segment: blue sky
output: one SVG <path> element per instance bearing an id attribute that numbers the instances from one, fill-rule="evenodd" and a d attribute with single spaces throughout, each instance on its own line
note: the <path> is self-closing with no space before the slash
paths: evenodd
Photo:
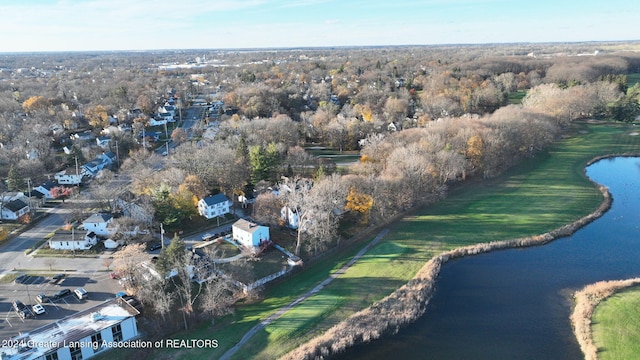
<path id="1" fill-rule="evenodd" d="M 124 0 L 0 0 L 0 32 L 3 36 L 0 42 L 0 52 L 29 51 L 134 50 L 202 48 L 251 48 L 374 45 L 413 45 L 477 43 L 640 40 L 640 0 L 402 0 L 385 1 L 367 0 Z"/>

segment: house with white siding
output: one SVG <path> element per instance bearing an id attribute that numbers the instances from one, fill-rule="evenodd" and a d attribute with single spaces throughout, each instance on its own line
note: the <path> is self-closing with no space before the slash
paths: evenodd
<path id="1" fill-rule="evenodd" d="M 96 233 L 92 232 L 87 232 L 84 236 L 80 233 L 76 233 L 75 231 L 58 231 L 48 240 L 49 248 L 56 250 L 76 250 L 81 251 L 90 249 L 97 244 L 98 240 Z"/>
<path id="2" fill-rule="evenodd" d="M 83 228 L 89 232 L 93 232 L 98 235 L 103 236 L 107 236 L 111 235 L 110 225 L 111 225 L 113 221 L 113 217 L 111 214 L 101 213 L 97 213 L 92 215 L 83 221 Z"/>
<path id="3" fill-rule="evenodd" d="M 206 197 L 198 201 L 198 211 L 200 215 L 208 219 L 214 218 L 218 216 L 222 216 L 230 212 L 231 202 L 228 197 L 221 193 L 215 195 Z"/>

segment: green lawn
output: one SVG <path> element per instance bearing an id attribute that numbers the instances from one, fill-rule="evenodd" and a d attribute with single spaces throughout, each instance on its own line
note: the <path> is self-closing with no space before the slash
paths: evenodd
<path id="1" fill-rule="evenodd" d="M 509 104 L 520 104 L 522 103 L 522 99 L 526 96 L 526 91 L 524 90 L 518 90 L 518 91 L 511 93 L 508 94 L 508 100 Z"/>
<path id="2" fill-rule="evenodd" d="M 628 87 L 631 87 L 637 83 L 640 82 L 640 73 L 633 73 L 627 75 L 627 81 Z"/>
<path id="3" fill-rule="evenodd" d="M 385 296 L 407 281 L 435 254 L 464 245 L 514 238 L 542 233 L 582 217 L 597 207 L 602 200 L 601 195 L 588 180 L 583 172 L 586 162 L 597 155 L 640 151 L 640 137 L 628 135 L 633 129 L 624 125 L 603 124 L 599 125 L 576 124 L 572 130 L 575 135 L 560 142 L 548 152 L 524 162 L 499 178 L 487 181 L 468 183 L 456 188 L 445 201 L 425 209 L 417 215 L 408 217 L 394 225 L 387 237 L 345 273 L 318 293 L 262 330 L 235 355 L 234 359 L 272 359 L 289 351 L 306 340 L 358 310 Z M 273 287 L 263 295 L 267 298 L 259 303 L 240 307 L 234 316 L 229 316 L 214 327 L 203 325 L 199 330 L 183 336 L 189 338 L 217 338 L 220 346 L 212 356 L 218 356 L 231 347 L 254 325 L 311 288 L 338 268 L 357 252 L 362 244 L 333 255 Z M 195 350 L 187 353 L 191 359 L 211 359 L 212 352 Z M 166 358 L 172 358 L 177 353 L 165 352 Z M 179 356 L 188 356 L 186 351 Z"/>
<path id="4" fill-rule="evenodd" d="M 615 359 L 632 359 L 637 358 L 640 353 L 640 287 L 636 286 L 624 291 L 615 294 L 598 305 L 592 318 L 592 325 L 594 341 L 598 349 L 598 356 L 600 360 Z"/>

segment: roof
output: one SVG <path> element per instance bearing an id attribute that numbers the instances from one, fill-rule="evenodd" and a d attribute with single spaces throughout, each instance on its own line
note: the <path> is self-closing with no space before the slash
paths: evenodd
<path id="1" fill-rule="evenodd" d="M 221 203 L 228 201 L 230 199 L 223 194 L 221 193 L 215 195 L 206 197 L 201 200 L 204 201 L 207 206 L 211 206 L 216 204 Z"/>
<path id="2" fill-rule="evenodd" d="M 266 226 L 262 226 L 244 219 L 240 219 L 232 225 L 232 227 L 250 233 L 252 233 L 256 231 L 260 228 L 266 228 Z"/>
<path id="3" fill-rule="evenodd" d="M 55 187 L 59 185 L 55 182 L 50 180 L 46 182 L 39 186 L 47 190 L 51 190 L 54 186 Z"/>
<path id="4" fill-rule="evenodd" d="M 92 215 L 88 218 L 83 221 L 83 223 L 104 223 L 108 221 L 112 218 L 113 218 L 113 215 L 104 213 L 98 213 Z"/>
<path id="5" fill-rule="evenodd" d="M 6 204 L 4 204 L 4 207 L 13 212 L 19 211 L 20 210 L 28 206 L 26 203 L 19 199 L 18 199 L 10 201 Z"/>
<path id="6" fill-rule="evenodd" d="M 19 341 L 31 344 L 40 344 L 44 345 L 40 347 L 35 346 L 27 350 L 14 348 L 8 348 L 4 347 L 0 349 L 9 355 L 9 359 L 34 359 L 39 358 L 52 350 L 52 344 L 67 344 L 78 341 L 139 314 L 139 311 L 125 302 L 119 301 L 115 298 L 106 301 L 96 306 L 77 313 L 52 323 L 48 324 L 24 334 L 13 338 L 12 340 Z M 19 355 L 15 358 L 11 355 Z"/>

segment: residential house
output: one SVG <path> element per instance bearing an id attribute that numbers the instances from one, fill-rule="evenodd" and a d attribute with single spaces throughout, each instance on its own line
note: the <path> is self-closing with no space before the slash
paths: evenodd
<path id="1" fill-rule="evenodd" d="M 270 242 L 270 238 L 269 227 L 260 225 L 244 219 L 240 219 L 232 225 L 232 238 L 238 243 L 248 249 L 253 253 L 258 252 L 260 247 Z"/>
<path id="2" fill-rule="evenodd" d="M 131 218 L 138 222 L 145 224 L 151 224 L 153 220 L 153 216 L 141 206 L 133 202 L 129 202 L 122 199 L 117 199 L 115 202 L 115 206 L 123 215 Z"/>
<path id="3" fill-rule="evenodd" d="M 47 199 L 53 199 L 51 192 L 51 189 L 59 185 L 54 182 L 55 181 L 48 181 L 33 189 L 43 194 L 46 200 Z"/>
<path id="4" fill-rule="evenodd" d="M 80 234 L 76 234 L 75 230 L 70 231 L 58 231 L 48 240 L 49 248 L 56 250 L 87 250 L 98 243 L 98 239 L 95 232 L 88 232 L 83 236 Z"/>
<path id="5" fill-rule="evenodd" d="M 1 214 L 0 218 L 3 220 L 17 220 L 24 215 L 29 213 L 30 209 L 29 205 L 20 199 L 15 199 L 8 202 L 2 204 L 1 209 Z"/>
<path id="6" fill-rule="evenodd" d="M 111 214 L 101 213 L 97 213 L 92 215 L 83 221 L 83 228 L 88 231 L 94 232 L 98 235 L 103 236 L 109 236 L 112 231 L 110 231 L 110 226 L 113 222 L 113 217 Z"/>
<path id="7" fill-rule="evenodd" d="M 70 139 L 74 141 L 93 141 L 95 138 L 93 134 L 89 131 L 85 131 L 87 132 L 77 133 L 70 135 Z"/>
<path id="8" fill-rule="evenodd" d="M 76 169 L 69 168 L 56 173 L 54 176 L 59 185 L 80 185 L 82 182 L 85 175 L 84 173 L 76 173 Z"/>
<path id="9" fill-rule="evenodd" d="M 125 342 L 135 339 L 139 336 L 136 319 L 141 312 L 123 298 L 113 298 L 88 309 L 74 313 L 64 318 L 42 326 L 9 339 L 5 344 L 25 344 L 16 346 L 0 346 L 0 351 L 3 360 L 40 359 L 44 360 L 55 359 L 88 359 L 98 354 L 106 353 L 109 349 L 123 347 Z"/>
<path id="10" fill-rule="evenodd" d="M 200 215 L 208 219 L 214 218 L 218 216 L 222 216 L 230 212 L 231 201 L 224 194 L 220 193 L 215 195 L 206 197 L 198 201 L 198 211 Z"/>
<path id="11" fill-rule="evenodd" d="M 165 125 L 167 122 L 167 120 L 163 118 L 158 119 L 154 118 L 151 118 L 149 124 L 149 126 L 156 126 Z"/>
<path id="12" fill-rule="evenodd" d="M 96 142 L 98 146 L 104 149 L 105 149 L 109 148 L 111 141 L 111 137 L 109 136 L 99 136 L 96 138 Z"/>
<path id="13" fill-rule="evenodd" d="M 281 218 L 287 227 L 291 228 L 292 229 L 297 229 L 299 225 L 299 218 L 298 213 L 296 210 L 286 206 L 284 206 L 281 210 Z"/>
<path id="14" fill-rule="evenodd" d="M 108 153 L 103 153 L 84 165 L 82 165 L 82 171 L 81 169 L 82 174 L 92 178 L 97 175 L 99 171 L 112 164 L 116 160 L 116 155 L 112 152 L 106 152 Z"/>

